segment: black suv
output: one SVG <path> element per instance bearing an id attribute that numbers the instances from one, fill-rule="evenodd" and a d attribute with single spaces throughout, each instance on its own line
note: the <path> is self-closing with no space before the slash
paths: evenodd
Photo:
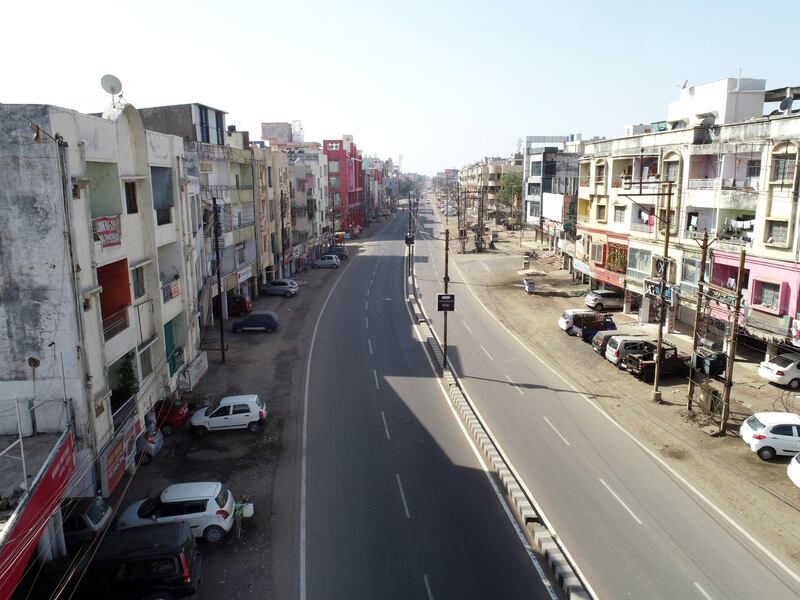
<path id="1" fill-rule="evenodd" d="M 71 591 L 78 586 L 73 598 L 113 598 L 117 600 L 153 600 L 187 598 L 197 593 L 202 574 L 201 560 L 188 524 L 181 522 L 150 525 L 108 532 L 88 566 L 79 563 L 75 573 L 81 575 L 79 584 L 75 575 L 65 591 Z M 62 569 L 70 566 L 69 558 L 65 561 L 59 558 L 44 566 L 43 578 L 51 579 L 57 575 L 58 562 L 64 562 Z M 85 553 L 81 558 L 88 559 Z"/>
<path id="2" fill-rule="evenodd" d="M 327 254 L 336 256 L 342 260 L 347 260 L 349 253 L 347 247 L 340 245 L 334 245 L 329 248 Z"/>

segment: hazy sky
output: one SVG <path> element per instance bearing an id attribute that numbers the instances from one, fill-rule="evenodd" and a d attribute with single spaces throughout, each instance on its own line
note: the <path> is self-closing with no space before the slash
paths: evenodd
<path id="1" fill-rule="evenodd" d="M 625 124 L 661 120 L 685 79 L 691 85 L 738 74 L 767 79 L 768 88 L 800 84 L 800 71 L 795 50 L 800 14 L 799 0 L 773 0 L 765 5 L 737 1 L 606 2 L 405 0 L 393 2 L 350 0 L 212 1 L 60 2 L 6 2 L 3 8 L 3 29 L 0 40 L 0 102 L 51 103 L 86 112 L 101 111 L 109 100 L 98 84 L 103 73 L 113 73 L 122 80 L 125 99 L 138 107 L 193 102 L 204 103 L 228 111 L 228 122 L 260 138 L 260 122 L 302 120 L 307 141 L 352 134 L 360 148 L 383 157 L 403 157 L 403 170 L 429 174 L 488 156 L 510 154 L 524 135 L 561 135 L 571 132 L 612 137 L 620 135 Z"/>

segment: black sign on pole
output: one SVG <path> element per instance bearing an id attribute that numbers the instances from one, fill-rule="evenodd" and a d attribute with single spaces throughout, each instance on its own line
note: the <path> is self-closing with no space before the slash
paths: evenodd
<path id="1" fill-rule="evenodd" d="M 412 234 L 406 234 L 405 239 L 405 241 L 406 245 L 410 246 L 414 244 L 414 235 Z"/>
<path id="2" fill-rule="evenodd" d="M 454 311 L 455 299 L 454 294 L 448 294 L 439 293 L 437 296 L 437 310 L 441 312 L 450 312 Z"/>

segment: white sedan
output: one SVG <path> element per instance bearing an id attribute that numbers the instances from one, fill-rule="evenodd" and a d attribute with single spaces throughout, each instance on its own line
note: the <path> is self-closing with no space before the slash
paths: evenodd
<path id="1" fill-rule="evenodd" d="M 776 356 L 768 360 L 761 362 L 758 371 L 760 377 L 775 384 L 787 386 L 794 391 L 800 388 L 800 354 L 790 353 L 784 353 Z"/>

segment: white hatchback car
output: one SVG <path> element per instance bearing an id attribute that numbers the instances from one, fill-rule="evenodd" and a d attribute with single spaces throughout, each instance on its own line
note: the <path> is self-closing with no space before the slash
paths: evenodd
<path id="1" fill-rule="evenodd" d="M 203 539 L 211 543 L 221 542 L 234 523 L 234 506 L 235 502 L 232 492 L 219 482 L 194 482 L 171 485 L 164 489 L 158 496 L 136 502 L 127 508 L 121 515 L 117 524 L 117 529 L 123 529 L 153 524 L 168 523 L 180 521 L 188 524 L 194 537 Z"/>
<path id="2" fill-rule="evenodd" d="M 589 307 L 601 312 L 606 309 L 614 308 L 623 309 L 624 299 L 620 293 L 610 290 L 595 290 L 588 293 L 584 298 L 584 303 Z"/>
<path id="3" fill-rule="evenodd" d="M 740 428 L 740 438 L 763 460 L 769 460 L 778 455 L 787 455 L 792 456 L 800 453 L 800 416 L 793 413 L 779 412 L 764 412 L 754 414 L 743 422 Z"/>
<path id="4" fill-rule="evenodd" d="M 768 360 L 761 362 L 758 371 L 760 377 L 775 384 L 787 386 L 794 391 L 800 388 L 800 354 L 790 353 L 784 353 L 776 356 Z"/>
<path id="5" fill-rule="evenodd" d="M 197 410 L 190 419 L 191 430 L 196 433 L 206 433 L 213 430 L 248 429 L 254 433 L 259 431 L 261 426 L 266 420 L 268 411 L 265 403 L 258 395 L 251 394 L 225 397 L 208 407 Z"/>
<path id="6" fill-rule="evenodd" d="M 340 260 L 338 256 L 332 255 L 324 255 L 319 258 L 313 261 L 312 268 L 339 268 L 340 264 Z"/>

